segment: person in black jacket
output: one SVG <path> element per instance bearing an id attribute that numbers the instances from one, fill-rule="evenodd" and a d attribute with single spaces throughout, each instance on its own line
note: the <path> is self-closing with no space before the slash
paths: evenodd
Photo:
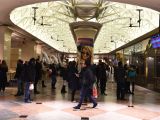
<path id="1" fill-rule="evenodd" d="M 100 82 L 100 84 L 101 95 L 107 95 L 105 92 L 106 87 L 107 77 L 106 73 L 108 66 L 103 62 L 101 61 L 103 60 L 99 60 L 99 64 L 97 66 L 97 82 Z M 97 87 L 98 85 L 99 83 L 97 83 Z"/>
<path id="2" fill-rule="evenodd" d="M 62 94 L 67 92 L 66 89 L 66 84 L 65 84 L 68 80 L 68 76 L 67 65 L 68 64 L 64 63 L 63 64 L 61 67 L 60 72 L 63 79 L 63 81 L 61 91 Z"/>
<path id="3" fill-rule="evenodd" d="M 24 84 L 24 82 L 22 78 L 23 76 L 23 61 L 19 59 L 17 62 L 17 66 L 15 76 L 14 78 L 17 79 L 17 84 L 18 82 L 17 87 L 17 94 L 14 96 L 20 96 L 24 94 L 24 88 L 23 90 L 24 86 L 23 82 Z"/>
<path id="4" fill-rule="evenodd" d="M 25 73 L 25 82 L 26 80 L 25 88 L 25 92 L 24 101 L 27 103 L 31 103 L 30 92 L 29 88 L 31 84 L 33 84 L 35 80 L 35 76 L 36 72 L 35 67 L 35 59 L 33 58 L 31 58 L 29 62 L 27 63 L 29 64 L 24 65 Z"/>
<path id="5" fill-rule="evenodd" d="M 7 77 L 8 67 L 5 60 L 2 60 L 2 63 L 0 65 L 0 93 L 2 89 L 3 93 L 4 94 L 5 89 L 7 81 Z"/>
<path id="6" fill-rule="evenodd" d="M 54 63 L 52 64 L 51 64 L 49 68 L 51 73 L 50 72 L 51 75 L 50 76 L 52 81 L 51 84 L 52 89 L 56 89 L 55 85 L 56 85 L 57 80 L 56 75 L 57 77 L 57 70 Z"/>
<path id="7" fill-rule="evenodd" d="M 120 100 L 125 100 L 124 96 L 125 98 L 125 70 L 122 64 L 122 62 L 118 62 L 118 66 L 115 70 L 115 78 L 117 82 L 117 100 L 122 99 Z"/>
<path id="8" fill-rule="evenodd" d="M 92 92 L 93 85 L 94 81 L 94 77 L 93 72 L 90 67 L 91 65 L 90 61 L 84 61 L 86 62 L 82 63 L 82 69 L 80 75 L 81 83 L 82 83 L 80 95 L 80 100 L 77 106 L 73 107 L 75 109 L 80 109 L 80 108 L 85 97 L 88 97 L 89 99 L 93 104 L 93 108 L 95 108 L 97 106 L 97 102 L 96 101 L 91 94 Z"/>
<path id="9" fill-rule="evenodd" d="M 71 102 L 75 102 L 75 94 L 78 89 L 79 91 L 80 85 L 79 78 L 75 75 L 78 74 L 78 71 L 76 67 L 76 63 L 77 62 L 74 61 L 70 62 L 70 63 L 68 67 L 68 71 L 67 69 L 68 73 L 68 77 L 69 87 L 71 90 Z"/>
<path id="10" fill-rule="evenodd" d="M 38 82 L 42 79 L 42 64 L 39 59 L 38 57 L 36 60 L 36 62 L 35 66 L 36 74 L 34 84 L 34 94 L 38 94 L 41 93 L 37 90 L 37 86 Z"/>

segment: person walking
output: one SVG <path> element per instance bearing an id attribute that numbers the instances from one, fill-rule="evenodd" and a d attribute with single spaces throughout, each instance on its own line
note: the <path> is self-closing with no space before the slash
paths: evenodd
<path id="1" fill-rule="evenodd" d="M 96 101 L 91 94 L 92 92 L 92 91 L 94 80 L 95 79 L 92 71 L 90 67 L 91 65 L 90 61 L 86 61 L 82 63 L 81 62 L 82 68 L 79 78 L 80 76 L 82 87 L 81 85 L 80 98 L 78 105 L 72 108 L 76 109 L 80 109 L 83 101 L 85 97 L 88 97 L 91 102 L 93 103 L 93 107 L 91 108 L 95 108 L 97 106 L 97 102 Z"/>

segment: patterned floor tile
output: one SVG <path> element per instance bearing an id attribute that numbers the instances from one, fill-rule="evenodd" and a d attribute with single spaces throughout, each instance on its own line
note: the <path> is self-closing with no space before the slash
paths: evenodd
<path id="1" fill-rule="evenodd" d="M 123 108 L 126 108 L 128 106 L 125 104 L 120 104 L 109 102 L 105 103 L 99 103 L 98 107 L 99 107 L 107 111 L 111 111 L 109 112 L 114 111 L 115 111 L 119 110 Z"/>
<path id="2" fill-rule="evenodd" d="M 8 120 L 9 119 L 18 117 L 18 113 L 17 115 L 16 113 L 6 109 L 1 109 L 0 112 L 0 120 Z"/>
<path id="3" fill-rule="evenodd" d="M 89 117 L 96 116 L 97 115 L 106 113 L 107 111 L 104 110 L 99 108 L 94 108 L 94 109 L 90 107 L 80 107 L 83 108 L 79 110 L 75 110 L 72 108 L 63 109 L 63 111 L 69 113 L 82 117 Z"/>
<path id="4" fill-rule="evenodd" d="M 76 104 L 75 105 L 78 103 L 73 103 L 68 101 L 51 101 L 49 102 L 45 102 L 43 103 L 44 105 L 52 108 L 56 110 L 59 110 L 67 108 L 75 106 L 73 105 Z"/>
<path id="5" fill-rule="evenodd" d="M 95 116 L 89 119 L 92 120 L 140 120 L 142 119 L 135 118 L 131 116 L 128 116 L 114 112 L 107 112 L 106 114 L 102 114 L 97 116 Z"/>
<path id="6" fill-rule="evenodd" d="M 1 105 L 1 102 L 0 104 L 0 110 L 5 108 L 5 106 Z"/>
<path id="7" fill-rule="evenodd" d="M 131 116 L 141 119 L 149 120 L 160 116 L 160 112 L 156 112 L 150 111 L 142 108 L 136 107 L 132 107 L 134 108 L 127 108 L 116 111 L 117 112 L 122 114 Z"/>
<path id="8" fill-rule="evenodd" d="M 150 120 L 160 120 L 160 116 L 158 117 L 157 117 L 153 119 Z"/>
<path id="9" fill-rule="evenodd" d="M 32 93 L 31 96 L 34 100 L 31 104 L 27 104 L 23 102 L 23 96 L 21 97 L 16 97 L 13 95 L 17 92 L 17 88 L 6 88 L 6 93 L 4 96 L 0 96 L 0 120 L 80 120 L 82 116 L 85 117 L 89 117 L 89 120 L 101 120 L 99 119 L 106 120 L 160 120 L 160 94 L 140 87 L 135 86 L 135 93 L 133 97 L 133 100 L 134 108 L 128 108 L 129 102 L 128 102 L 130 94 L 125 96 L 127 100 L 125 101 L 117 101 L 116 98 L 116 84 L 114 83 L 107 83 L 107 88 L 106 92 L 108 95 L 106 96 L 99 94 L 98 99 L 97 98 L 98 105 L 96 109 L 93 109 L 88 106 L 92 106 L 92 103 L 85 107 L 88 109 L 84 110 L 73 111 L 73 106 L 77 106 L 77 103 L 74 103 L 70 102 L 71 96 L 71 92 L 67 88 L 67 93 L 65 94 L 61 94 L 60 89 L 62 85 L 62 79 L 58 80 L 57 79 L 56 88 L 57 89 L 53 90 L 52 91 L 51 86 L 49 81 L 46 88 L 41 88 L 41 86 L 40 85 L 38 89 L 41 93 L 36 95 Z M 75 97 L 77 101 L 79 98 L 79 92 L 76 92 L 76 93 Z M 27 118 L 19 118 L 20 115 L 25 115 L 28 114 Z M 42 104 L 36 104 L 36 102 L 42 102 Z"/>
<path id="10" fill-rule="evenodd" d="M 155 112 L 160 112 L 160 103 L 159 105 L 157 104 L 145 103 L 147 104 L 140 104 L 136 106 L 139 107 L 140 107 L 147 110 Z"/>
<path id="11" fill-rule="evenodd" d="M 8 119 L 11 120 L 29 120 L 26 118 L 10 118 L 12 119 Z"/>
<path id="12" fill-rule="evenodd" d="M 78 120 L 82 119 L 78 116 L 73 115 L 62 111 L 55 111 L 53 112 L 49 112 L 41 113 L 34 115 L 29 116 L 27 119 L 30 120 Z"/>
<path id="13" fill-rule="evenodd" d="M 8 108 L 16 106 L 22 106 L 18 103 L 13 102 L 15 101 L 10 100 L 6 100 L 2 102 L 1 100 L 0 105 L 6 108 Z"/>
<path id="14" fill-rule="evenodd" d="M 45 106 L 41 104 L 37 104 L 31 103 L 32 104 L 28 104 L 20 106 L 10 108 L 10 110 L 20 115 L 30 115 L 39 113 L 44 112 L 53 111 L 53 109 L 49 107 Z"/>

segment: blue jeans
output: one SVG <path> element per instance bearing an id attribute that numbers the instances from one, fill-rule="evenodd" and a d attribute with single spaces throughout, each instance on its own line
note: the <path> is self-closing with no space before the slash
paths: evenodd
<path id="1" fill-rule="evenodd" d="M 80 93 L 80 100 L 78 104 L 78 107 L 81 107 L 83 101 L 85 97 L 88 97 L 91 103 L 92 102 L 94 104 L 96 104 L 96 102 L 92 95 L 91 94 L 92 89 L 88 87 L 86 88 L 87 87 L 82 87 Z"/>
<path id="2" fill-rule="evenodd" d="M 25 87 L 25 93 L 24 100 L 25 102 L 30 101 L 30 92 L 29 88 L 30 86 L 30 82 L 26 82 Z"/>

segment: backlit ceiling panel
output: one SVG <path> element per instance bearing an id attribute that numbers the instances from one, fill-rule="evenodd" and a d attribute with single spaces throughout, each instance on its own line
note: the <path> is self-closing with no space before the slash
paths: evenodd
<path id="1" fill-rule="evenodd" d="M 115 49 L 152 30 L 158 27 L 159 21 L 159 13 L 153 10 L 146 8 L 125 4 L 113 2 L 104 1 L 100 0 L 70 0 L 66 1 L 58 1 L 39 3 L 25 6 L 14 9 L 9 16 L 13 23 L 40 39 L 42 41 L 59 51 L 64 52 L 72 53 L 76 53 L 77 51 L 76 45 L 70 30 L 69 23 L 80 21 L 92 21 L 100 23 L 103 25 L 95 42 L 94 47 L 94 53 L 107 53 Z"/>

